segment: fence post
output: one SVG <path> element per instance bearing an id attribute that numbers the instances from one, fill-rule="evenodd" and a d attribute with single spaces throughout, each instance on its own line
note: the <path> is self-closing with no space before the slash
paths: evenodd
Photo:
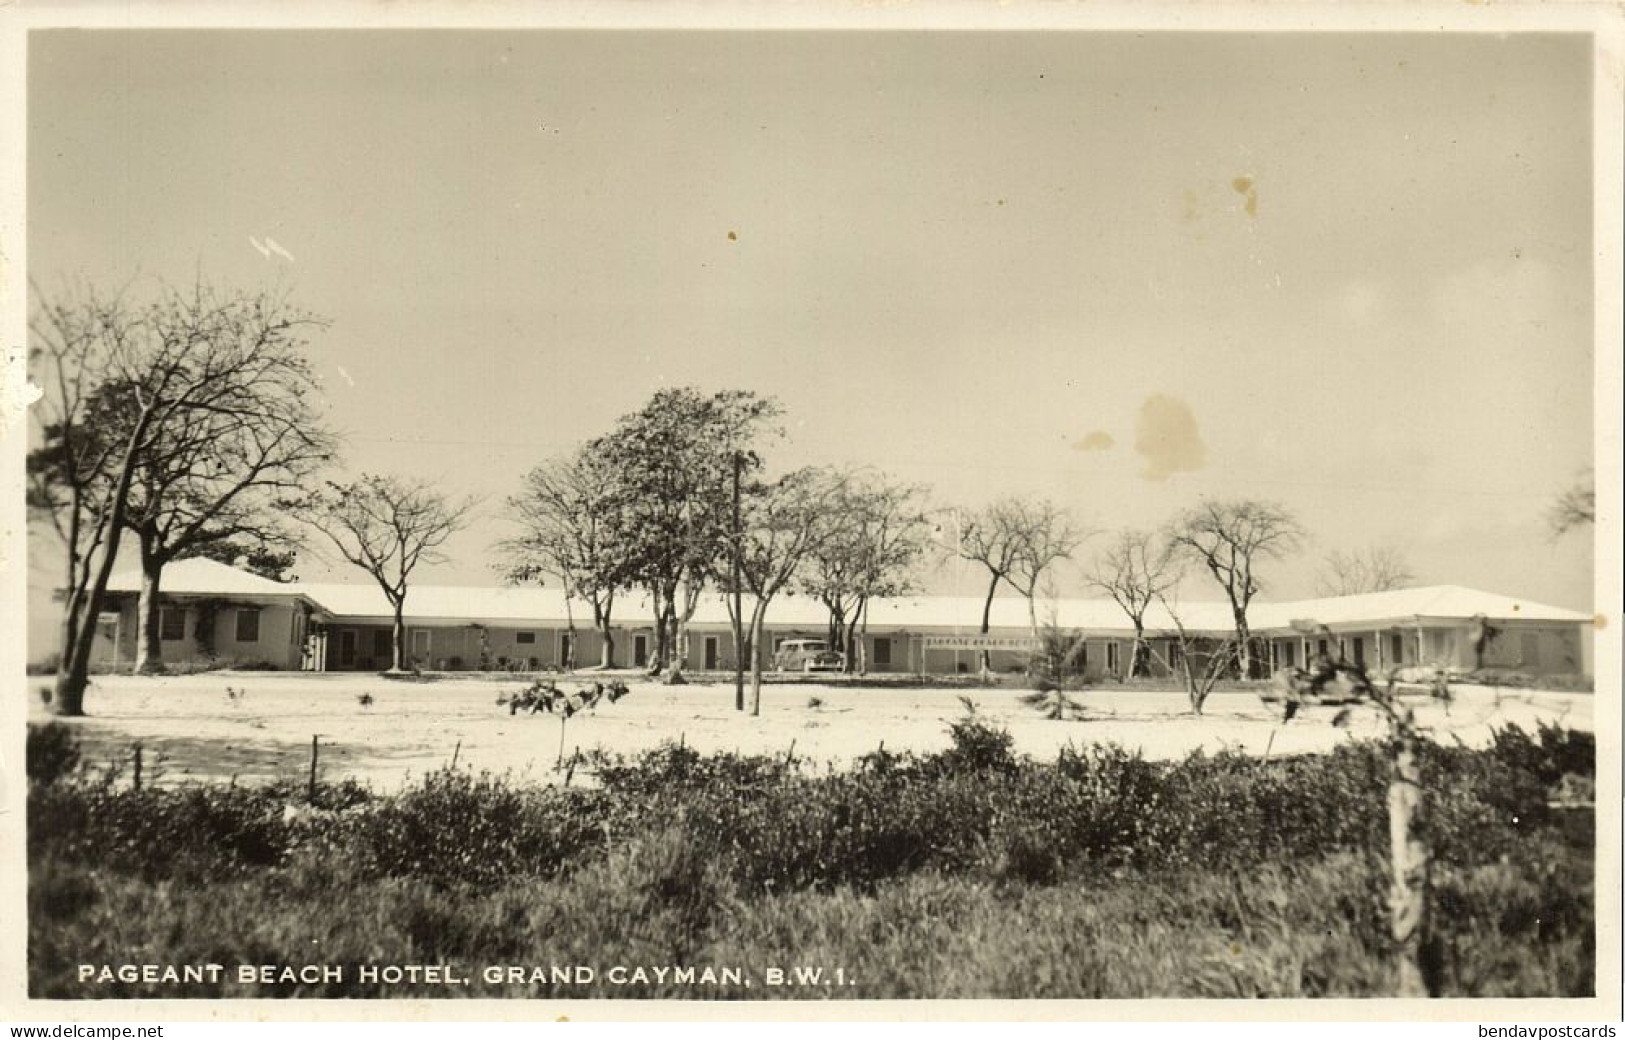
<path id="1" fill-rule="evenodd" d="M 314 805 L 316 801 L 317 777 L 319 754 L 319 737 L 316 733 L 312 735 L 311 754 L 307 791 L 307 803 Z"/>
<path id="2" fill-rule="evenodd" d="M 142 785 L 142 761 L 143 749 L 141 743 L 134 744 L 133 765 L 133 786 L 134 790 L 139 791 Z"/>

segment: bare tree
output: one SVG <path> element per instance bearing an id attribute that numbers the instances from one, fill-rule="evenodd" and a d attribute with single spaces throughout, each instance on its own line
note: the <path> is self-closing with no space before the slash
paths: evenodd
<path id="1" fill-rule="evenodd" d="M 194 442 L 186 431 L 213 423 L 233 426 L 226 416 L 243 410 L 265 365 L 296 358 L 298 329 L 314 320 L 289 311 L 280 300 L 216 292 L 200 283 L 186 294 L 166 289 L 155 302 L 138 306 L 122 294 L 108 298 L 89 288 L 53 301 L 38 292 L 30 323 L 30 359 L 45 396 L 35 409 L 37 436 L 28 461 L 30 506 L 47 517 L 66 548 L 62 656 L 52 700 L 53 712 L 81 715 L 91 652 L 121 534 L 132 523 L 132 502 L 147 490 L 135 490 L 180 444 Z M 237 495 L 199 493 L 195 484 L 181 532 L 195 528 L 193 543 L 236 506 Z"/>
<path id="2" fill-rule="evenodd" d="M 308 521 L 337 548 L 344 559 L 367 572 L 378 584 L 393 610 L 392 671 L 404 671 L 404 604 L 412 571 L 421 563 L 444 559 L 437 550 L 450 536 L 463 527 L 476 503 L 473 499 L 452 500 L 424 483 L 390 476 L 365 475 L 350 484 L 332 485 L 330 494 Z"/>
<path id="3" fill-rule="evenodd" d="M 1242 677 L 1253 677 L 1255 668 L 1251 634 L 1247 619 L 1247 608 L 1262 586 L 1255 569 L 1260 562 L 1281 557 L 1301 546 L 1305 534 L 1295 518 L 1276 503 L 1246 499 L 1225 501 L 1209 499 L 1177 518 L 1168 535 L 1169 545 L 1177 552 L 1203 565 L 1226 593 L 1232 612 L 1236 637 L 1236 663 Z"/>
<path id="4" fill-rule="evenodd" d="M 1593 472 L 1589 467 L 1573 484 L 1562 492 L 1549 509 L 1547 519 L 1555 538 L 1577 528 L 1594 526 L 1596 520 L 1595 487 Z"/>
<path id="5" fill-rule="evenodd" d="M 1340 596 L 1389 591 L 1406 587 L 1415 582 L 1415 576 L 1399 551 L 1391 546 L 1374 546 L 1348 552 L 1334 550 L 1328 553 L 1316 578 L 1317 594 L 1323 596 Z"/>
<path id="6" fill-rule="evenodd" d="M 1094 562 L 1086 578 L 1090 584 L 1106 592 L 1123 610 L 1133 624 L 1134 638 L 1129 673 L 1132 678 L 1148 672 L 1150 649 L 1145 634 L 1145 616 L 1152 602 L 1179 582 L 1181 575 L 1175 556 L 1166 540 L 1144 530 L 1122 529 Z"/>
<path id="7" fill-rule="evenodd" d="M 1072 553 L 1093 533 L 1075 522 L 1066 510 L 1046 500 L 1018 500 L 1014 501 L 1013 520 L 1019 548 L 1007 582 L 1027 600 L 1031 632 L 1035 645 L 1040 641 L 1039 623 L 1036 605 L 1041 586 L 1057 564 L 1070 558 Z"/>
<path id="8" fill-rule="evenodd" d="M 758 652 L 767 608 L 775 597 L 791 588 L 808 558 L 831 540 L 840 536 L 846 520 L 832 505 L 839 500 L 844 488 L 844 477 L 827 470 L 809 468 L 791 472 L 778 480 L 754 486 L 744 504 L 740 552 L 740 577 L 742 589 L 752 597 L 748 644 L 751 658 L 751 715 L 760 715 L 762 655 Z"/>
<path id="9" fill-rule="evenodd" d="M 545 574 L 558 579 L 565 594 L 569 637 L 564 668 L 574 670 L 576 641 L 572 599 L 579 595 L 588 601 L 601 642 L 599 667 L 613 667 L 614 642 L 612 620 L 615 597 L 623 577 L 621 570 L 623 556 L 613 538 L 614 525 L 608 521 L 614 478 L 589 452 L 580 451 L 536 466 L 527 474 L 522 490 L 508 500 L 509 516 L 521 532 L 498 546 L 506 558 L 502 569 L 510 582 L 536 582 Z"/>
<path id="10" fill-rule="evenodd" d="M 1038 637 L 1036 598 L 1043 575 L 1056 561 L 1068 557 L 1085 536 L 1072 522 L 1064 511 L 1050 502 L 1012 497 L 999 500 L 961 519 L 956 513 L 958 528 L 955 549 L 960 557 L 980 564 L 987 570 L 990 580 L 984 603 L 980 632 L 985 636 L 990 631 L 991 607 L 1001 581 L 1022 594 L 1027 601 L 1034 640 Z M 990 669 L 990 654 L 985 649 L 981 655 L 981 668 L 984 674 Z"/>
<path id="11" fill-rule="evenodd" d="M 1187 694 L 1188 701 L 1194 714 L 1202 716 L 1206 701 L 1217 684 L 1236 665 L 1242 643 L 1239 639 L 1205 637 L 1191 633 L 1184 624 L 1178 605 L 1169 601 L 1162 592 L 1157 597 L 1171 621 L 1172 629 L 1164 634 L 1171 646 L 1171 655 L 1152 654 L 1166 671 L 1180 678 Z"/>

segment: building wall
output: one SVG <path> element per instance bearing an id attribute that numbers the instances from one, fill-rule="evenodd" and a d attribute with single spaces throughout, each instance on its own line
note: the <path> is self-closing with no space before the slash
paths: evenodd
<path id="1" fill-rule="evenodd" d="M 227 601 L 220 597 L 160 597 L 161 609 L 178 613 L 182 619 L 178 638 L 159 639 L 159 659 L 166 665 L 217 665 L 221 667 L 263 664 L 279 669 L 298 669 L 303 639 L 303 608 L 297 603 L 282 601 L 256 603 L 247 599 Z M 115 603 L 117 620 L 110 632 L 107 625 L 100 625 L 92 663 L 99 668 L 134 665 L 137 652 L 139 623 L 138 602 L 135 596 L 123 596 Z M 236 616 L 239 611 L 257 611 L 259 615 L 258 638 L 250 642 L 236 639 Z M 201 623 L 207 614 L 212 616 L 212 633 L 205 642 L 200 639 Z"/>

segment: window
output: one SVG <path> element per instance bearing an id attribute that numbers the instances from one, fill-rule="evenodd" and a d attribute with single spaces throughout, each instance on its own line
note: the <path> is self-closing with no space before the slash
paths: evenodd
<path id="1" fill-rule="evenodd" d="M 892 662 L 892 642 L 891 638 L 878 637 L 873 640 L 874 656 L 874 663 L 878 666 L 884 665 L 889 666 Z"/>
<path id="2" fill-rule="evenodd" d="M 235 611 L 235 640 L 239 643 L 254 643 L 259 641 L 260 619 L 260 611 L 256 608 L 240 608 Z"/>
<path id="3" fill-rule="evenodd" d="M 1108 671 L 1115 673 L 1118 668 L 1118 645 L 1114 642 L 1106 643 L 1106 666 Z"/>
<path id="4" fill-rule="evenodd" d="M 161 607 L 160 612 L 160 636 L 162 641 L 178 641 L 184 638 L 184 621 L 185 613 L 183 608 L 171 607 Z"/>
<path id="5" fill-rule="evenodd" d="M 534 644 L 536 641 L 536 633 L 533 631 L 521 631 L 516 633 L 516 644 Z"/>

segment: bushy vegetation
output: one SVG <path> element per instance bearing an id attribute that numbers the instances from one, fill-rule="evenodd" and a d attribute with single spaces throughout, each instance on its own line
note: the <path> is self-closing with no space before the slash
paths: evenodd
<path id="1" fill-rule="evenodd" d="M 353 785 L 324 786 L 311 806 L 302 785 L 128 790 L 113 777 L 76 771 L 60 737 L 31 733 L 29 819 L 31 980 L 35 996 L 178 996 L 176 989 L 125 983 L 88 992 L 72 976 L 77 963 L 307 963 L 318 948 L 323 964 L 455 962 L 472 980 L 455 995 L 977 997 L 1381 995 L 1392 990 L 1385 920 L 1387 756 L 1379 745 L 1349 743 L 1331 754 L 1265 762 L 1227 754 L 1154 764 L 1113 746 L 1068 750 L 1050 764 L 1014 755 L 1007 734 L 969 717 L 953 725 L 953 747 L 937 755 L 875 752 L 846 773 L 815 774 L 782 757 L 706 755 L 672 744 L 630 759 L 597 752 L 585 763 L 600 783 L 589 789 L 525 788 L 502 778 L 443 770 L 398 796 L 375 796 Z M 1458 995 L 1572 995 L 1591 992 L 1594 954 L 1590 815 L 1548 806 L 1553 789 L 1595 770 L 1590 737 L 1549 727 L 1533 735 L 1508 728 L 1485 751 L 1425 746 L 1438 921 L 1447 992 Z M 840 965 L 857 984 L 838 988 L 723 991 L 653 982 L 633 986 L 489 983 L 477 977 L 481 965 L 510 964 Z M 310 987 L 195 987 L 189 995 L 445 995 L 443 991 L 362 986 L 352 972 L 345 983 Z"/>

